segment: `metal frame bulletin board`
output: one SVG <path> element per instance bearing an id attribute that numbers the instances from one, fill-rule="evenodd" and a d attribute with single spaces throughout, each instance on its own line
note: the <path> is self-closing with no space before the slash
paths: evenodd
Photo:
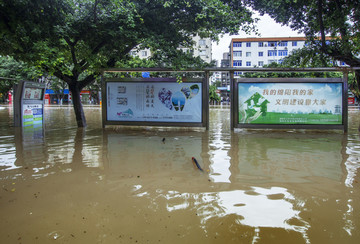
<path id="1" fill-rule="evenodd" d="M 232 82 L 233 96 L 231 110 L 232 128 L 285 129 L 335 129 L 347 131 L 347 108 L 347 82 L 341 78 L 245 78 Z"/>
<path id="2" fill-rule="evenodd" d="M 205 127 L 208 129 L 209 106 L 208 101 L 208 87 L 206 79 L 189 79 L 180 83 L 177 82 L 176 78 L 126 78 L 122 79 L 117 79 L 103 80 L 102 85 L 102 114 L 103 128 L 107 125 L 151 126 L 166 126 L 189 127 Z"/>
<path id="3" fill-rule="evenodd" d="M 46 85 L 44 83 L 40 83 L 28 81 L 20 81 L 14 88 L 14 125 L 24 127 L 42 127 L 44 123 L 44 98 Z"/>

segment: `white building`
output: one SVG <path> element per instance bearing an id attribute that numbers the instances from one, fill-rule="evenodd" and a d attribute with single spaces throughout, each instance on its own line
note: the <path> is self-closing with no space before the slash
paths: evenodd
<path id="1" fill-rule="evenodd" d="M 130 51 L 130 55 L 134 57 L 138 56 L 139 58 L 144 59 L 149 58 L 151 57 L 151 53 L 150 49 L 142 49 L 140 50 L 134 49 Z"/>
<path id="2" fill-rule="evenodd" d="M 273 63 L 282 63 L 283 59 L 290 54 L 293 50 L 301 48 L 305 45 L 306 37 L 274 37 L 270 38 L 232 38 L 230 46 L 230 53 L 231 59 L 230 61 L 231 67 L 261 67 Z"/>
<path id="3" fill-rule="evenodd" d="M 198 36 L 193 37 L 193 39 L 195 43 L 194 47 L 190 48 L 180 48 L 184 51 L 193 53 L 194 58 L 195 57 L 199 57 L 206 62 L 210 63 L 212 60 L 212 43 L 210 38 L 201 38 Z"/>
<path id="4" fill-rule="evenodd" d="M 210 83 L 212 84 L 216 82 L 221 82 L 221 72 L 216 71 L 218 72 L 213 72 L 212 76 L 210 77 L 211 79 Z"/>
<path id="5" fill-rule="evenodd" d="M 183 48 L 181 47 L 179 48 L 185 52 L 189 52 L 192 53 L 194 57 L 199 57 L 206 62 L 210 63 L 212 60 L 212 43 L 210 38 L 200 38 L 199 36 L 195 36 L 194 38 L 193 36 L 194 46 L 191 48 Z M 151 57 L 151 53 L 150 49 L 144 49 L 138 50 L 134 49 L 129 53 L 133 56 L 137 56 L 140 58 L 149 58 Z"/>

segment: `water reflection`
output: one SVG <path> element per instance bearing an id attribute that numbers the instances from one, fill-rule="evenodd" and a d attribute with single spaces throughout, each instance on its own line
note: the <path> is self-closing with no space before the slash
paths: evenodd
<path id="1" fill-rule="evenodd" d="M 210 128 L 211 128 L 210 134 L 209 145 L 209 154 L 211 163 L 210 168 L 212 173 L 210 178 L 215 182 L 223 182 L 230 183 L 231 181 L 230 160 L 231 156 L 228 152 L 231 147 L 232 146 L 230 142 L 231 138 L 230 127 L 229 128 L 230 123 L 228 111 L 223 109 L 213 109 L 213 116 L 219 119 L 216 120 L 212 120 Z"/>
<path id="2" fill-rule="evenodd" d="M 232 157 L 232 163 L 235 180 L 239 180 L 246 179 L 247 182 L 293 182 L 300 183 L 309 182 L 312 177 L 324 177 L 335 180 L 340 180 L 343 173 L 341 167 L 348 156 L 342 153 L 342 149 L 346 143 L 346 136 L 342 134 L 316 134 L 306 133 L 306 134 L 283 132 L 279 132 L 275 134 L 270 132 L 245 132 L 243 133 L 235 133 L 233 136 Z"/>
<path id="3" fill-rule="evenodd" d="M 278 187 L 265 188 L 259 187 L 253 187 L 249 190 L 238 190 L 196 194 L 186 193 L 181 194 L 178 192 L 168 192 L 165 197 L 168 201 L 167 210 L 171 212 L 192 207 L 196 209 L 197 215 L 202 217 L 201 223 L 206 229 L 207 223 L 214 219 L 223 219 L 229 216 L 233 216 L 234 224 L 243 225 L 256 228 L 254 230 L 253 243 L 259 238 L 260 227 L 282 228 L 288 231 L 293 231 L 301 233 L 305 242 L 309 242 L 307 231 L 310 225 L 299 216 L 300 212 L 299 207 L 303 207 L 304 203 L 295 205 L 295 197 L 284 188 Z"/>
<path id="4" fill-rule="evenodd" d="M 91 242 L 122 243 L 142 242 L 189 243 L 286 243 L 290 241 L 294 243 L 355 243 L 359 237 L 360 211 L 359 175 L 360 161 L 359 135 L 357 131 L 359 112 L 350 112 L 350 133 L 307 131 L 262 131 L 240 130 L 231 133 L 229 126 L 229 111 L 225 109 L 211 109 L 210 131 L 198 130 L 157 128 L 101 128 L 101 114 L 99 108 L 85 108 L 89 126 L 86 130 L 77 128 L 70 108 L 46 107 L 45 131 L 26 131 L 9 126 L 12 118 L 10 109 L 0 109 L 0 177 L 2 188 L 0 192 L 0 213 L 4 221 L 0 222 L 1 242 L 14 243 L 20 238 L 25 243 L 53 241 L 60 238 L 62 242 L 82 243 Z M 191 157 L 197 158 L 204 170 L 204 174 L 192 166 Z M 34 224 L 34 217 L 43 219 Z"/>

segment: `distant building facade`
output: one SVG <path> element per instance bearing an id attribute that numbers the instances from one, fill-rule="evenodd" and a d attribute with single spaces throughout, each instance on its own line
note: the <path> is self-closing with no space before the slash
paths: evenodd
<path id="1" fill-rule="evenodd" d="M 136 56 L 142 59 L 146 59 L 151 57 L 151 53 L 150 49 L 142 49 L 140 50 L 134 49 L 130 51 L 130 55 L 134 57 L 136 57 Z"/>
<path id="2" fill-rule="evenodd" d="M 178 48 L 182 50 L 185 52 L 191 53 L 194 57 L 199 57 L 206 62 L 210 63 L 212 60 L 212 43 L 210 38 L 200 38 L 199 36 L 195 36 L 194 35 L 193 40 L 195 44 L 192 48 L 186 48 L 180 47 Z M 142 59 L 150 58 L 151 57 L 151 53 L 150 49 L 143 49 L 139 50 L 133 49 L 129 54 L 135 57 L 136 56 Z"/>
<path id="3" fill-rule="evenodd" d="M 231 56 L 229 52 L 225 52 L 224 54 L 223 52 L 223 58 L 221 60 L 220 67 L 225 68 L 227 68 L 231 67 L 230 64 L 230 58 Z M 221 72 L 221 86 L 224 87 L 230 86 L 230 73 L 228 72 Z"/>
<path id="4" fill-rule="evenodd" d="M 230 61 L 231 67 L 263 67 L 264 65 L 268 65 L 275 62 L 281 64 L 284 58 L 290 55 L 293 50 L 302 48 L 305 44 L 306 38 L 304 37 L 273 37 L 271 38 L 232 38 L 230 46 L 230 53 L 231 59 Z"/>
<path id="5" fill-rule="evenodd" d="M 276 63 L 281 64 L 285 57 L 289 56 L 294 50 L 303 48 L 305 46 L 306 38 L 304 37 L 270 37 L 268 38 L 232 38 L 230 45 L 230 67 L 263 67 L 264 65 L 268 65 L 272 63 Z M 346 66 L 345 62 L 336 61 L 332 62 L 338 66 Z M 242 73 L 240 72 L 235 72 L 235 77 Z"/>
<path id="6" fill-rule="evenodd" d="M 181 49 L 185 52 L 189 52 L 193 54 L 194 57 L 199 57 L 204 61 L 210 63 L 212 60 L 212 42 L 210 38 L 201 38 L 198 36 L 193 37 L 193 39 L 195 43 L 194 47 L 190 48 L 179 48 Z"/>

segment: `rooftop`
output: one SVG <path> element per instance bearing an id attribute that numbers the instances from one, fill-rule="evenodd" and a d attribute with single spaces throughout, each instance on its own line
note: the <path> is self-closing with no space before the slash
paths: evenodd
<path id="1" fill-rule="evenodd" d="M 306 38 L 304 37 L 258 37 L 260 38 L 254 37 L 249 37 L 247 38 L 232 38 L 232 42 L 258 42 L 275 41 L 306 41 Z"/>

